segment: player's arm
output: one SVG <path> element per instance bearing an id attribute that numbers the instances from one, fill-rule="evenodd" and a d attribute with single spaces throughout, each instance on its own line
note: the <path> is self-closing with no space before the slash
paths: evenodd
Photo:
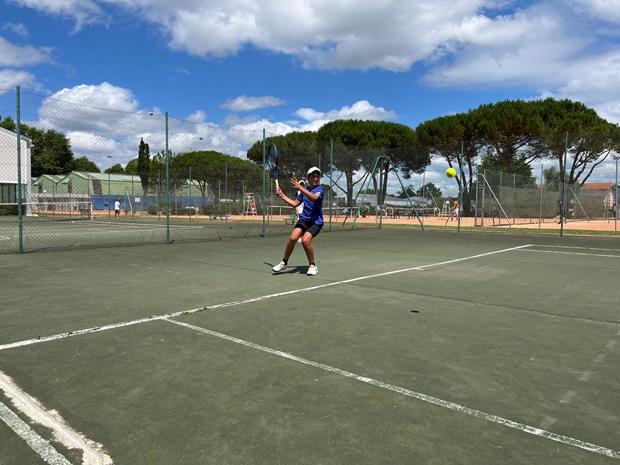
<path id="1" fill-rule="evenodd" d="M 311 192 L 307 189 L 294 178 L 291 180 L 291 184 L 296 188 L 311 201 L 314 202 L 320 199 L 320 194 L 314 193 Z"/>
<path id="2" fill-rule="evenodd" d="M 282 199 L 283 201 L 289 205 L 294 208 L 301 204 L 301 200 L 296 199 L 292 199 L 287 196 L 283 193 L 281 189 L 277 188 L 276 189 L 276 195 Z"/>

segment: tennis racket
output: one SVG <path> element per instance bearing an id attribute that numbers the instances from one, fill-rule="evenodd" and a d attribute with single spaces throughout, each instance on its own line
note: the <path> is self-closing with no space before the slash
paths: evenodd
<path id="1" fill-rule="evenodd" d="M 275 182 L 275 186 L 279 189 L 279 186 L 277 176 L 278 166 L 280 153 L 279 150 L 275 144 L 271 144 L 268 151 L 267 156 L 267 164 L 273 178 Z"/>

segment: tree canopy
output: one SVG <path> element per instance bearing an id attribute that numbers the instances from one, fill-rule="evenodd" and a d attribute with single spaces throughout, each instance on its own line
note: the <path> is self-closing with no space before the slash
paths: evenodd
<path id="1" fill-rule="evenodd" d="M 325 146 L 319 146 L 317 132 L 308 131 L 304 132 L 292 132 L 285 135 L 269 137 L 265 140 L 266 151 L 271 144 L 275 144 L 280 150 L 279 172 L 285 177 L 295 176 L 301 178 L 311 166 L 329 163 L 328 152 L 326 152 Z M 247 158 L 262 166 L 263 154 L 263 145 L 262 141 L 257 141 L 247 150 Z M 326 168 L 319 166 L 323 170 Z"/>
<path id="2" fill-rule="evenodd" d="M 207 196 L 210 192 L 216 192 L 218 188 L 218 183 L 223 183 L 226 177 L 230 191 L 242 189 L 246 192 L 256 192 L 261 187 L 261 168 L 249 161 L 214 151 L 194 151 L 196 152 L 181 153 L 172 158 L 170 163 L 171 179 L 178 184 L 190 179 L 198 184 L 202 196 Z"/>
<path id="3" fill-rule="evenodd" d="M 123 167 L 120 163 L 117 163 L 106 169 L 104 172 L 110 174 L 125 174 L 125 171 Z"/>
<path id="4" fill-rule="evenodd" d="M 74 164 L 73 168 L 75 171 L 79 171 L 96 173 L 100 173 L 100 170 L 96 163 L 87 158 L 88 157 L 83 156 L 78 158 L 74 160 Z"/>
<path id="5" fill-rule="evenodd" d="M 387 186 L 387 178 L 391 170 L 399 170 L 405 177 L 409 177 L 410 172 L 421 172 L 430 162 L 430 157 L 428 153 L 420 148 L 416 140 L 414 132 L 410 127 L 396 123 L 381 121 L 340 120 L 330 122 L 321 127 L 317 134 L 320 143 L 326 144 L 333 140 L 334 144 L 334 170 L 345 175 L 347 204 L 352 206 L 354 186 L 361 180 L 354 180 L 354 175 L 362 169 L 366 171 L 370 169 L 373 162 L 379 155 L 386 155 L 390 157 L 391 165 L 384 170 L 384 181 L 380 183 L 373 177 L 375 188 L 380 184 L 384 187 L 380 197 L 384 197 Z"/>
<path id="6" fill-rule="evenodd" d="M 136 170 L 141 180 L 142 187 L 144 192 L 148 192 L 150 181 L 151 171 L 150 150 L 148 144 L 144 142 L 142 137 L 139 144 Z"/>

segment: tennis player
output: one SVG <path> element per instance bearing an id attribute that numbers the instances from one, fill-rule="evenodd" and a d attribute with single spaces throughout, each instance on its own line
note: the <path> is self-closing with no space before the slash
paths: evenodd
<path id="1" fill-rule="evenodd" d="M 445 223 L 447 226 L 448 221 L 450 221 L 454 218 L 458 218 L 459 214 L 459 205 L 458 198 L 455 198 L 452 206 L 450 214 L 448 218 Z"/>
<path id="2" fill-rule="evenodd" d="M 276 194 L 286 203 L 292 207 L 295 208 L 303 204 L 303 209 L 297 222 L 288 240 L 282 261 L 271 269 L 275 272 L 281 272 L 287 268 L 288 260 L 295 246 L 298 239 L 302 238 L 302 245 L 306 254 L 309 264 L 307 272 L 308 277 L 318 274 L 318 269 L 315 262 L 314 250 L 312 244 L 313 238 L 317 236 L 323 226 L 323 220 L 322 207 L 324 191 L 320 184 L 321 172 L 318 167 L 313 167 L 308 170 L 307 175 L 309 185 L 306 187 L 298 180 L 294 178 L 291 179 L 291 184 L 298 192 L 296 198 L 292 199 L 285 195 L 280 188 L 276 188 Z"/>

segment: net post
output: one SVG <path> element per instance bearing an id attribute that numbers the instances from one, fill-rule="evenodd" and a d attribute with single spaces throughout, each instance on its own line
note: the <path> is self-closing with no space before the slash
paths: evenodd
<path id="1" fill-rule="evenodd" d="M 23 225 L 22 202 L 22 181 L 21 170 L 22 166 L 21 159 L 21 91 L 20 86 L 16 86 L 16 139 L 17 153 L 16 151 L 17 159 L 17 189 L 18 211 L 18 244 L 19 254 L 24 253 L 23 238 Z"/>
<path id="2" fill-rule="evenodd" d="M 166 210 L 166 242 L 170 244 L 170 199 L 171 201 L 170 194 L 169 159 L 169 125 L 168 112 L 165 112 L 165 174 L 166 196 L 166 201 L 167 205 Z"/>

